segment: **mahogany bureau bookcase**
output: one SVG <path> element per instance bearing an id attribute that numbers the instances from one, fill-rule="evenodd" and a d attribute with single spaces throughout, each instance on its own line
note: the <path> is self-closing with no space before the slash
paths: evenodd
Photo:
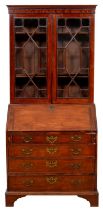
<path id="1" fill-rule="evenodd" d="M 8 110 L 6 133 L 7 163 L 7 181 L 6 202 L 6 206 L 13 206 L 16 199 L 28 195 L 76 195 L 84 198 L 88 200 L 92 206 L 98 206 L 97 175 L 97 134 L 96 113 L 94 101 L 94 31 L 95 5 L 86 5 L 46 6 L 21 6 L 8 6 L 10 17 L 10 104 Z"/>

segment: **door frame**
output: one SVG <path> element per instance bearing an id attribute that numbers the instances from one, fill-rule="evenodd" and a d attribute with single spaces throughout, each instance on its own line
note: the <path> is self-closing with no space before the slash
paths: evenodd
<path id="1" fill-rule="evenodd" d="M 71 103 L 82 104 L 89 103 L 93 102 L 94 98 L 94 25 L 95 23 L 94 14 L 71 14 L 67 13 L 69 14 L 57 14 L 53 15 L 53 49 L 53 68 L 52 73 L 53 71 L 52 80 L 52 103 Z M 90 19 L 90 36 L 89 34 L 90 42 L 90 47 L 89 68 L 89 87 L 89 97 L 87 98 L 57 98 L 57 28 L 56 21 L 57 23 L 57 18 L 86 18 Z"/>
<path id="2" fill-rule="evenodd" d="M 52 71 L 51 62 L 51 53 L 52 41 L 51 37 L 52 31 L 52 22 L 51 15 L 47 14 L 36 14 L 30 13 L 32 14 L 20 14 L 10 15 L 10 103 L 51 103 L 51 96 L 52 98 L 51 91 L 52 93 L 51 86 L 51 69 Z M 15 33 L 14 22 L 15 18 L 46 18 L 48 19 L 47 34 L 47 98 L 17 98 L 15 95 Z"/>

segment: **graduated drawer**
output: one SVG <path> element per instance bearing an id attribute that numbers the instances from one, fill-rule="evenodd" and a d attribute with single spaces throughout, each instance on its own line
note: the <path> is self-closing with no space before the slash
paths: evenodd
<path id="1" fill-rule="evenodd" d="M 96 186 L 95 187 L 96 180 L 95 176 L 76 176 L 58 175 L 49 175 L 41 176 L 37 175 L 31 176 L 17 176 L 13 175 L 15 176 L 9 176 L 8 179 L 8 190 L 13 191 L 41 191 L 55 191 L 53 192 L 60 191 L 91 191 L 95 190 Z"/>
<path id="2" fill-rule="evenodd" d="M 87 156 L 95 156 L 96 152 L 96 145 L 94 144 L 83 144 L 73 145 L 67 144 L 69 145 L 9 145 L 8 149 L 8 153 L 9 157 L 30 157 L 38 159 L 43 158 L 47 159 L 48 158 L 60 158 L 62 159 L 72 157 Z"/>
<path id="3" fill-rule="evenodd" d="M 8 162 L 8 171 L 14 173 L 12 172 L 19 173 L 24 173 L 22 172 L 31 173 L 65 173 L 77 175 L 80 174 L 94 174 L 95 172 L 95 159 L 91 159 L 90 158 L 86 159 L 82 159 L 64 160 L 60 160 L 56 159 L 52 160 L 48 159 L 49 160 L 35 160 L 31 159 L 27 160 L 19 159 L 9 159 Z"/>
<path id="4" fill-rule="evenodd" d="M 51 144 L 68 143 L 95 143 L 96 141 L 96 133 L 84 132 L 39 132 L 29 133 L 31 132 L 25 133 L 26 132 L 19 134 L 9 137 L 9 141 L 13 143 L 19 144 L 22 143 L 30 144 L 35 143 L 40 143 L 47 144 L 45 143 Z"/>

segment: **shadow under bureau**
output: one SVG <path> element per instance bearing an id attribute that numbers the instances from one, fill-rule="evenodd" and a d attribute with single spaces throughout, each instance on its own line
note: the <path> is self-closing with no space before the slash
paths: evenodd
<path id="1" fill-rule="evenodd" d="M 35 105 L 10 105 L 8 110 L 7 131 L 7 177 L 8 183 L 6 195 L 6 206 L 12 206 L 15 200 L 20 197 L 27 195 L 77 195 L 85 198 L 90 201 L 92 207 L 98 205 L 97 179 L 96 175 L 97 133 L 95 107 L 94 105 L 48 105 Z"/>

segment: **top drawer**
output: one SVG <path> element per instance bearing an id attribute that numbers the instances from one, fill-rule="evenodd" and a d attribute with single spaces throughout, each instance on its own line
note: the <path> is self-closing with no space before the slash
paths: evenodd
<path id="1" fill-rule="evenodd" d="M 37 144 L 39 143 L 48 144 L 46 143 L 51 144 L 68 143 L 96 143 L 96 133 L 88 132 L 31 132 L 26 132 L 22 133 L 19 133 L 15 135 L 9 136 L 8 135 L 8 139 L 9 143 L 13 143 L 18 144 L 22 143 L 29 144 L 35 143 Z"/>

